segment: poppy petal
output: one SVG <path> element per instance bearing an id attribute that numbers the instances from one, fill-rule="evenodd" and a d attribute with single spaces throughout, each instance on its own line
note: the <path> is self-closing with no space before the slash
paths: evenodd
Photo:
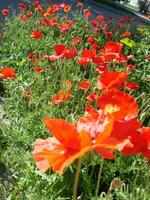
<path id="1" fill-rule="evenodd" d="M 54 119 L 46 117 L 44 118 L 44 122 L 47 128 L 58 141 L 62 144 L 69 148 L 75 149 L 79 149 L 80 147 L 80 142 L 79 135 L 77 131 L 75 126 L 70 124 L 69 123 L 62 119 Z"/>
<path id="2" fill-rule="evenodd" d="M 129 120 L 137 117 L 138 115 L 138 105 L 135 99 L 130 95 L 116 89 L 109 91 L 104 94 L 99 98 L 97 102 L 98 102 L 99 108 L 101 108 L 104 112 L 106 114 L 110 115 L 114 117 L 114 120 L 123 120 L 121 119 Z"/>
<path id="3" fill-rule="evenodd" d="M 125 82 L 128 76 L 129 75 L 125 72 L 120 72 L 108 71 L 110 72 L 106 72 L 101 75 L 97 83 L 97 86 L 99 90 L 108 89 L 120 86 L 121 85 Z"/>

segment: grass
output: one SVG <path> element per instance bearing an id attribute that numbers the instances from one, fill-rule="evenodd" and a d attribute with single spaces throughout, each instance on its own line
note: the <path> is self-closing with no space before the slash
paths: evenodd
<path id="1" fill-rule="evenodd" d="M 116 30 L 116 24 L 113 22 L 105 29 L 113 32 L 113 38 L 110 39 L 106 34 L 104 29 L 100 32 L 95 32 L 95 28 L 91 26 L 90 19 L 83 17 L 82 9 L 78 8 L 76 13 L 67 14 L 61 11 L 57 14 L 50 16 L 58 19 L 57 27 L 51 27 L 46 24 L 40 26 L 39 24 L 43 19 L 43 15 L 39 12 L 35 12 L 33 7 L 29 8 L 33 13 L 32 17 L 25 21 L 20 20 L 20 16 L 15 16 L 11 18 L 6 17 L 3 26 L 3 34 L 0 49 L 1 58 L 0 63 L 1 69 L 4 66 L 12 67 L 17 75 L 17 79 L 0 79 L 0 87 L 5 91 L 1 94 L 5 99 L 5 104 L 3 108 L 4 116 L 0 123 L 0 149 L 1 153 L 0 158 L 0 167 L 3 172 L 0 176 L 0 199 L 15 200 L 60 200 L 71 199 L 72 195 L 72 188 L 76 166 L 76 162 L 69 167 L 64 173 L 60 175 L 50 170 L 46 173 L 42 173 L 36 168 L 32 154 L 36 138 L 46 138 L 50 136 L 49 132 L 45 127 L 43 121 L 43 117 L 47 116 L 55 118 L 62 118 L 72 123 L 85 113 L 84 109 L 86 105 L 92 105 L 97 108 L 96 103 L 89 103 L 85 97 L 92 91 L 96 91 L 100 96 L 102 91 L 98 91 L 96 84 L 100 75 L 95 72 L 97 66 L 91 62 L 85 67 L 79 65 L 76 60 L 84 49 L 93 49 L 87 41 L 88 36 L 94 36 L 100 51 L 106 42 L 112 40 L 120 43 L 120 34 L 124 34 L 126 30 L 131 31 L 130 39 L 134 41 L 137 46 L 131 48 L 128 43 L 124 45 L 122 53 L 126 56 L 133 55 L 134 59 L 128 63 L 136 65 L 136 69 L 129 72 L 129 80 L 137 82 L 140 86 L 138 90 L 125 91 L 137 99 L 139 106 L 139 120 L 146 126 L 150 126 L 149 94 L 149 89 L 150 83 L 148 79 L 150 77 L 149 68 L 149 62 L 145 57 L 149 56 L 149 27 L 139 27 L 138 30 L 132 27 L 132 23 L 127 26 L 118 22 L 121 28 Z M 107 199 L 127 200 L 150 200 L 149 186 L 150 180 L 149 164 L 147 160 L 140 155 L 126 157 L 122 156 L 117 151 L 118 157 L 110 161 L 101 159 L 98 154 L 94 152 L 83 157 L 82 166 L 78 190 L 79 199 L 88 200 L 96 200 L 95 193 L 98 193 L 98 200 L 104 200 L 114 178 L 119 177 L 123 182 L 122 186 L 111 191 Z M 77 46 L 78 55 L 74 58 L 69 60 L 63 59 L 53 62 L 46 59 L 41 59 L 47 54 L 51 56 L 54 52 L 53 46 L 60 43 L 70 47 L 74 37 L 79 37 L 83 39 Z M 67 80 L 71 80 L 73 87 L 72 92 L 73 98 L 69 101 L 56 105 L 49 105 L 50 100 L 62 89 L 62 84 Z M 108 69 L 116 71 L 121 71 L 125 69 L 126 63 L 118 64 L 113 61 L 108 64 Z M 74 25 L 67 32 L 61 32 L 59 26 L 67 22 L 71 15 Z M 85 80 L 90 81 L 91 85 L 90 90 L 83 91 L 78 89 L 81 80 Z M 39 29 L 43 34 L 43 38 L 38 40 L 31 38 L 32 31 Z M 34 66 L 41 66 L 44 70 L 40 74 L 34 71 Z M 99 188 L 95 192 L 98 174 L 100 174 Z M 28 57 L 31 52 L 35 52 L 36 58 L 35 60 Z M 23 95 L 25 91 L 29 91 L 29 99 Z M 103 168 L 100 167 L 103 161 Z M 25 10 L 21 12 L 25 15 Z M 101 168 L 101 173 L 98 172 Z"/>

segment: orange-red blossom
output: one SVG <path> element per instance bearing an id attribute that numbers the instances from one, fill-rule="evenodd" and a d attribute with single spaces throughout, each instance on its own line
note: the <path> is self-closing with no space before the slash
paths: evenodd
<path id="1" fill-rule="evenodd" d="M 52 136 L 46 139 L 37 139 L 35 143 L 33 154 L 35 162 L 37 166 L 40 170 L 44 172 L 51 168 L 56 172 L 61 173 L 71 164 L 77 159 L 88 153 L 92 151 L 97 151 L 100 155 L 102 157 L 106 159 L 111 159 L 115 157 L 114 151 L 117 150 L 122 151 L 125 149 L 134 149 L 134 146 L 130 140 L 140 127 L 142 125 L 135 120 L 138 114 L 138 107 L 136 102 L 133 97 L 127 94 L 116 89 L 113 90 L 107 92 L 100 97 L 97 102 L 100 109 L 96 110 L 91 107 L 88 107 L 86 115 L 80 118 L 76 123 L 70 124 L 62 119 L 54 119 L 46 117 L 44 119 L 44 123 L 47 128 L 51 132 Z"/>
<path id="2" fill-rule="evenodd" d="M 116 138 L 110 137 L 111 130 L 112 132 L 113 123 L 111 119 L 104 123 L 102 120 L 101 125 L 103 126 L 102 133 L 97 136 L 97 138 L 92 138 L 89 133 L 85 130 L 79 130 L 75 124 L 70 124 L 62 119 L 55 119 L 44 117 L 44 122 L 46 126 L 53 136 L 46 139 L 38 139 L 36 140 L 33 153 L 35 162 L 38 168 L 43 172 L 47 171 L 51 167 L 55 172 L 62 173 L 65 169 L 67 167 L 77 159 L 81 157 L 85 154 L 91 151 L 95 150 L 99 152 L 103 155 L 112 153 L 112 151 L 117 150 L 122 150 L 125 145 L 130 141 L 126 140 L 122 142 L 118 142 Z"/>

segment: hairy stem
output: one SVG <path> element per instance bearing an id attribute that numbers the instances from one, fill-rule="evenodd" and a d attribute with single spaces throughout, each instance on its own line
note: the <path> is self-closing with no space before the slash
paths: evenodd
<path id="1" fill-rule="evenodd" d="M 98 177 L 97 184 L 95 192 L 96 200 L 98 199 L 98 194 L 100 182 L 102 171 L 103 166 L 104 162 L 104 159 L 102 159 L 102 160 L 99 171 Z"/>
<path id="2" fill-rule="evenodd" d="M 78 160 L 77 169 L 75 176 L 73 187 L 73 196 L 72 200 L 77 200 L 77 190 L 79 178 L 80 170 L 81 168 L 82 158 L 81 158 Z"/>

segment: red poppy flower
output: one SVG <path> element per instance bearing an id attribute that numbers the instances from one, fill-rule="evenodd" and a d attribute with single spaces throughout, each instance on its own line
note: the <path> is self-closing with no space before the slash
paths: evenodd
<path id="1" fill-rule="evenodd" d="M 110 31 L 105 31 L 105 35 L 111 39 L 113 38 L 113 33 Z"/>
<path id="2" fill-rule="evenodd" d="M 102 21 L 100 20 L 105 20 L 104 16 L 100 15 L 98 15 L 97 18 L 97 20 Z"/>
<path id="3" fill-rule="evenodd" d="M 28 15 L 20 14 L 19 17 L 21 21 L 27 21 L 29 19 Z"/>
<path id="4" fill-rule="evenodd" d="M 54 50 L 56 55 L 58 55 L 58 56 L 63 54 L 65 50 L 65 45 L 62 44 L 58 44 L 54 46 Z"/>
<path id="5" fill-rule="evenodd" d="M 52 119 L 45 116 L 44 121 L 46 126 L 53 136 L 46 139 L 45 140 L 41 139 L 37 139 L 34 146 L 33 156 L 36 164 L 39 169 L 44 172 L 51 168 L 56 172 L 61 173 L 71 164 L 77 159 L 81 157 L 85 154 L 93 150 L 99 151 L 99 154 L 106 158 L 110 159 L 114 157 L 113 150 L 120 150 L 124 147 L 127 142 L 120 143 L 114 138 L 109 137 L 112 129 L 112 121 L 108 121 L 107 123 L 99 125 L 101 134 L 98 135 L 96 139 L 93 140 L 88 132 L 84 128 L 80 130 L 79 125 L 75 124 L 70 124 L 64 120 L 60 119 Z M 99 120 L 99 123 L 103 123 L 103 120 Z"/>
<path id="6" fill-rule="evenodd" d="M 139 84 L 138 84 L 135 82 L 128 82 L 125 84 L 125 88 L 129 90 L 135 90 L 139 89 Z"/>
<path id="7" fill-rule="evenodd" d="M 49 26 L 54 27 L 58 26 L 57 25 L 57 18 L 53 18 L 47 22 Z"/>
<path id="8" fill-rule="evenodd" d="M 96 39 L 94 37 L 90 36 L 87 40 L 88 43 L 92 46 L 94 50 L 97 50 L 99 47 L 96 42 Z"/>
<path id="9" fill-rule="evenodd" d="M 76 49 L 75 48 L 67 47 L 66 47 L 64 52 L 64 56 L 63 57 L 67 59 L 71 59 L 75 57 L 77 53 Z"/>
<path id="10" fill-rule="evenodd" d="M 32 52 L 28 54 L 28 58 L 32 60 L 35 56 L 35 52 Z"/>
<path id="11" fill-rule="evenodd" d="M 76 46 L 77 44 L 82 42 L 82 38 L 78 37 L 74 38 L 73 38 L 71 43 L 72 43 L 73 46 Z"/>
<path id="12" fill-rule="evenodd" d="M 88 81 L 83 80 L 81 81 L 80 81 L 79 85 L 79 89 L 82 90 L 86 90 L 90 88 L 91 87 L 91 83 Z"/>
<path id="13" fill-rule="evenodd" d="M 122 150 L 125 146 L 132 147 L 132 145 L 129 140 L 130 139 L 124 138 L 126 139 L 119 140 L 116 138 L 112 136 L 113 126 L 113 118 L 106 116 L 108 115 L 103 114 L 103 112 L 99 110 L 99 111 L 92 108 L 93 107 L 88 106 L 88 109 L 85 110 L 87 111 L 86 115 L 81 117 L 76 123 L 77 129 L 80 133 L 81 130 L 83 130 L 89 133 L 92 139 L 93 143 L 93 147 L 100 155 L 102 157 L 106 159 L 111 159 L 115 157 L 115 155 L 113 152 L 115 149 Z M 108 146 L 106 147 L 105 145 L 107 144 Z M 101 145 L 104 144 L 104 146 Z"/>
<path id="14" fill-rule="evenodd" d="M 65 32 L 69 30 L 74 24 L 73 21 L 69 20 L 67 23 L 63 24 L 62 23 L 59 27 L 61 32 Z"/>
<path id="15" fill-rule="evenodd" d="M 98 74 L 102 74 L 108 71 L 108 68 L 106 64 L 100 64 L 96 70 L 96 71 Z"/>
<path id="16" fill-rule="evenodd" d="M 124 18 L 122 18 L 118 21 L 123 24 L 126 23 L 126 19 Z"/>
<path id="17" fill-rule="evenodd" d="M 39 66 L 35 66 L 34 69 L 35 72 L 39 73 L 43 72 L 44 68 L 43 70 L 43 67 Z"/>
<path id="18" fill-rule="evenodd" d="M 129 75 L 125 72 L 119 72 L 110 71 L 103 73 L 100 77 L 97 83 L 97 86 L 99 90 L 102 90 L 109 89 L 121 86 L 126 80 L 128 76 Z"/>
<path id="19" fill-rule="evenodd" d="M 67 47 L 61 44 L 58 44 L 54 46 L 54 48 L 55 54 L 47 57 L 52 61 L 58 60 L 58 59 L 62 58 L 71 59 L 75 57 L 77 53 L 75 48 Z"/>
<path id="20" fill-rule="evenodd" d="M 98 21 L 96 20 L 92 20 L 91 23 L 92 26 L 97 27 L 98 25 Z"/>
<path id="21" fill-rule="evenodd" d="M 90 102 L 97 102 L 97 100 L 99 96 L 96 92 L 90 92 L 90 94 L 85 98 Z"/>
<path id="22" fill-rule="evenodd" d="M 0 69 L 0 78 L 6 79 L 10 78 L 14 78 L 15 80 L 16 76 L 16 75 L 13 68 L 5 67 L 4 67 Z"/>
<path id="23" fill-rule="evenodd" d="M 35 6 L 35 7 L 39 5 L 39 1 L 37 0 L 36 0 L 33 2 L 33 6 Z"/>
<path id="24" fill-rule="evenodd" d="M 90 59 L 94 58 L 96 54 L 95 50 L 83 50 L 82 53 L 82 57 L 85 57 Z"/>
<path id="25" fill-rule="evenodd" d="M 42 39 L 43 37 L 43 35 L 41 31 L 40 30 L 36 30 L 31 33 L 31 38 L 36 39 Z"/>
<path id="26" fill-rule="evenodd" d="M 87 38 L 87 42 L 92 45 L 96 44 L 96 39 L 92 36 L 91 36 Z"/>
<path id="27" fill-rule="evenodd" d="M 77 59 L 77 63 L 80 65 L 84 66 L 89 64 L 91 60 L 90 58 L 84 57 L 80 57 L 78 58 Z"/>
<path id="28" fill-rule="evenodd" d="M 69 12 L 71 10 L 71 6 L 67 5 L 65 5 L 64 8 L 64 12 Z"/>
<path id="29" fill-rule="evenodd" d="M 79 2 L 77 2 L 76 6 L 79 7 L 83 7 L 83 3 Z"/>
<path id="30" fill-rule="evenodd" d="M 121 39 L 128 37 L 132 36 L 131 35 L 131 32 L 127 31 L 125 33 L 121 34 L 120 33 L 120 38 L 123 38 Z"/>
<path id="31" fill-rule="evenodd" d="M 122 150 L 122 154 L 125 155 L 136 155 L 140 153 L 141 154 L 146 157 L 150 160 L 150 153 L 149 144 L 142 134 L 139 134 L 141 133 L 137 131 L 137 132 L 132 134 L 132 136 L 130 136 L 130 139 L 133 145 L 133 148 L 130 148 L 126 147 Z"/>
<path id="32" fill-rule="evenodd" d="M 32 17 L 33 15 L 32 11 L 28 10 L 27 12 L 26 10 L 26 14 L 29 16 L 27 17 Z"/>
<path id="33" fill-rule="evenodd" d="M 99 134 L 103 132 L 104 128 L 105 127 L 108 122 L 109 124 L 109 120 L 108 116 L 104 115 L 101 111 L 96 110 L 90 106 L 87 107 L 89 108 L 86 108 L 87 113 L 78 120 L 76 124 L 77 126 L 78 131 L 81 132 L 79 131 L 83 130 L 87 131 L 90 134 L 91 138 L 95 139 Z M 110 131 L 109 135 L 106 136 L 109 136 L 111 132 L 112 131 Z"/>
<path id="34" fill-rule="evenodd" d="M 124 56 L 124 55 L 117 53 L 107 53 L 103 55 L 102 58 L 104 62 L 108 62 L 113 60 L 117 60 L 115 61 L 120 64 L 121 63 L 128 62 L 129 58 Z"/>
<path id="35" fill-rule="evenodd" d="M 124 46 L 120 43 L 112 41 L 109 41 L 108 43 L 107 41 L 103 49 L 101 51 L 100 49 L 100 54 L 102 54 L 102 58 L 104 62 L 108 62 L 115 59 L 118 63 L 121 63 L 126 62 L 130 59 L 127 57 L 126 57 L 120 53 L 122 49 L 122 46 Z"/>
<path id="36" fill-rule="evenodd" d="M 114 120 L 121 120 L 123 119 L 128 120 L 136 118 L 138 115 L 138 105 L 135 99 L 130 95 L 116 89 L 109 91 L 104 94 L 99 98 L 97 102 L 99 106 L 99 108 L 103 110 L 105 114 L 110 115 L 114 117 Z"/>
<path id="37" fill-rule="evenodd" d="M 25 4 L 21 3 L 19 3 L 18 6 L 20 9 L 27 9 L 27 6 Z"/>
<path id="38" fill-rule="evenodd" d="M 44 118 L 44 122 L 49 131 L 52 133 L 53 137 L 50 137 L 44 140 L 42 139 L 37 139 L 34 146 L 33 156 L 37 166 L 40 170 L 44 172 L 48 170 L 50 168 L 52 168 L 54 172 L 62 173 L 66 167 L 67 167 L 77 159 L 81 157 L 86 153 L 92 150 L 92 142 L 90 136 L 84 131 L 78 132 L 75 126 L 66 122 L 65 120 L 59 119 L 55 119 L 47 118 L 48 117 Z"/>
<path id="39" fill-rule="evenodd" d="M 9 15 L 9 10 L 7 9 L 3 9 L 2 11 L 2 15 L 7 16 Z"/>
<path id="40" fill-rule="evenodd" d="M 100 26 L 100 28 L 104 29 L 105 28 L 109 25 L 105 23 L 101 23 Z"/>
<path id="41" fill-rule="evenodd" d="M 44 8 L 43 10 L 42 6 L 38 5 L 35 9 L 35 11 L 39 12 L 40 13 L 44 13 Z"/>
<path id="42" fill-rule="evenodd" d="M 96 56 L 93 57 L 92 60 L 93 63 L 99 66 L 99 65 L 103 65 L 104 63 L 101 57 L 100 57 L 96 55 Z"/>
<path id="43" fill-rule="evenodd" d="M 85 18 L 89 18 L 92 17 L 93 14 L 89 11 L 88 11 L 86 12 L 85 13 Z"/>
<path id="44" fill-rule="evenodd" d="M 111 136 L 114 137 L 119 140 L 123 140 L 129 137 L 134 133 L 137 132 L 138 129 L 141 128 L 141 123 L 139 122 L 135 119 L 130 119 L 132 120 L 120 120 L 114 121 L 113 128 L 113 132 L 112 130 Z"/>
<path id="45" fill-rule="evenodd" d="M 112 41 L 108 41 L 108 43 L 107 41 L 103 49 L 101 51 L 100 49 L 100 54 L 103 54 L 101 55 L 108 53 L 113 53 L 111 52 L 116 53 L 121 53 L 121 52 L 123 45 L 123 44 L 116 42 Z"/>
<path id="46" fill-rule="evenodd" d="M 140 130 L 140 132 L 148 143 L 150 144 L 150 127 L 142 127 Z"/>
<path id="47" fill-rule="evenodd" d="M 49 104 L 50 105 L 57 105 L 61 103 L 65 103 L 63 102 L 70 100 L 72 98 L 72 94 L 60 91 L 56 94 L 56 96 L 52 98 Z"/>

